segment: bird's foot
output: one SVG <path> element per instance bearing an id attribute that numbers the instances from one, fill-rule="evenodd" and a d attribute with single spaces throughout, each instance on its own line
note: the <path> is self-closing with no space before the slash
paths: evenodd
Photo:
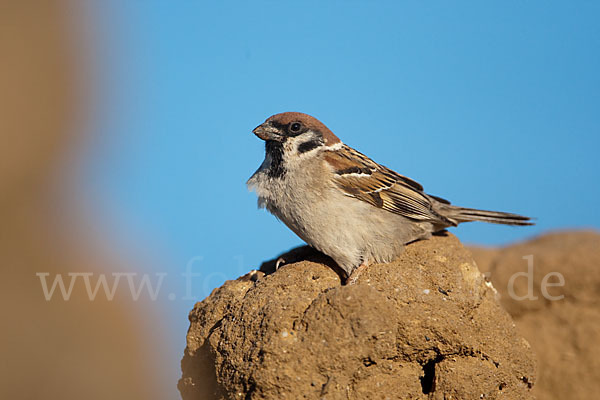
<path id="1" fill-rule="evenodd" d="M 368 266 L 368 264 L 364 262 L 363 263 L 351 272 L 346 281 L 346 285 L 352 285 L 356 284 L 357 281 L 360 276 Z"/>
<path id="2" fill-rule="evenodd" d="M 286 261 L 283 257 L 279 257 L 276 261 L 275 266 L 275 271 L 276 271 L 282 266 L 286 263 Z"/>

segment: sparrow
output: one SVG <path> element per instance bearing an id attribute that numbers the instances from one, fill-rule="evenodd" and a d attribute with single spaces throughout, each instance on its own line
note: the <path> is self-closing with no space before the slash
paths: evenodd
<path id="1" fill-rule="evenodd" d="M 265 208 L 285 224 L 306 243 L 332 258 L 345 273 L 349 283 L 355 283 L 359 273 L 370 264 L 390 262 L 400 254 L 406 244 L 417 240 L 430 238 L 432 234 L 464 222 L 477 221 L 510 225 L 532 225 L 530 218 L 516 214 L 459 207 L 442 198 L 425 193 L 420 184 L 378 163 L 344 143 L 316 118 L 300 112 L 285 112 L 271 116 L 252 132 L 265 142 L 265 160 L 247 182 L 249 189 L 257 192 L 259 208 Z"/>

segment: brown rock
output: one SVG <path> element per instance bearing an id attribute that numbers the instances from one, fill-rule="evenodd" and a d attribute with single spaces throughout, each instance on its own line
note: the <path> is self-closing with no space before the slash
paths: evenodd
<path id="1" fill-rule="evenodd" d="M 534 394 L 540 399 L 588 399 L 597 397 L 596 393 L 600 392 L 600 288 L 600 233 L 583 231 L 547 234 L 527 242 L 500 249 L 472 249 L 475 258 L 482 271 L 486 271 L 501 295 L 501 303 L 514 318 L 519 330 L 532 346 L 539 361 L 539 372 Z M 546 283 L 560 283 L 557 272 L 564 277 L 564 286 L 548 286 L 545 295 L 541 288 L 546 276 Z M 528 272 L 527 256 L 533 256 L 531 281 L 523 274 Z M 513 280 L 514 296 L 510 295 L 511 276 Z M 528 297 L 529 284 L 532 289 Z"/>
<path id="2" fill-rule="evenodd" d="M 527 342 L 517 335 L 512 320 L 496 301 L 494 289 L 487 285 L 468 253 L 454 236 L 450 235 L 408 245 L 403 255 L 393 263 L 370 266 L 360 277 L 357 285 L 341 286 L 339 275 L 326 265 L 331 261 L 307 247 L 297 249 L 283 256 L 289 263 L 270 275 L 260 272 L 227 282 L 191 311 L 186 353 L 182 362 L 183 376 L 178 386 L 184 399 L 414 399 L 529 398 L 535 375 L 533 355 Z M 263 269 L 268 270 L 274 263 L 266 263 Z"/>

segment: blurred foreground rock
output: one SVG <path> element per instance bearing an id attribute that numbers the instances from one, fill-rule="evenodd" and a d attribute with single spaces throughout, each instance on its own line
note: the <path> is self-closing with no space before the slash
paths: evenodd
<path id="1" fill-rule="evenodd" d="M 468 252 L 455 237 L 450 235 L 408 245 L 404 255 L 392 263 L 369 266 L 355 286 L 341 286 L 340 278 L 328 265 L 331 260 L 306 247 L 297 249 L 283 256 L 288 263 L 273 274 L 258 273 L 227 282 L 191 311 L 186 353 L 182 362 L 183 376 L 178 386 L 184 399 L 474 399 L 485 398 L 528 399 L 535 379 L 534 357 L 528 343 L 517 334 L 512 319 L 497 303 L 495 290 L 485 281 Z M 272 262 L 263 264 L 264 271 L 273 268 Z"/>
<path id="2" fill-rule="evenodd" d="M 94 302 L 88 297 L 80 280 L 68 300 L 63 300 L 57 288 L 51 301 L 46 301 L 38 273 L 48 274 L 48 283 L 63 275 L 68 289 L 69 273 L 95 271 L 109 274 L 118 268 L 116 259 L 108 255 L 112 248 L 102 245 L 95 235 L 83 234 L 87 223 L 92 224 L 94 233 L 102 215 L 81 213 L 82 196 L 75 185 L 71 185 L 69 173 L 82 167 L 70 164 L 73 156 L 86 150 L 80 145 L 89 138 L 80 128 L 85 116 L 88 99 L 81 82 L 95 86 L 82 58 L 87 51 L 96 52 L 95 47 L 77 27 L 89 25 L 74 7 L 79 2 L 57 1 L 1 1 L 0 6 L 0 269 L 0 399 L 89 400 L 165 399 L 174 390 L 166 385 L 164 361 L 169 353 L 161 334 L 164 321 L 153 303 L 132 301 L 118 295 L 113 301 L 102 297 L 102 289 Z"/>
<path id="3" fill-rule="evenodd" d="M 564 232 L 544 235 L 538 238 L 502 249 L 471 249 L 481 271 L 487 271 L 493 284 L 501 294 L 501 303 L 513 317 L 520 332 L 531 344 L 539 361 L 539 371 L 534 393 L 538 399 L 586 399 L 597 398 L 600 388 L 600 234 L 593 232 Z M 546 286 L 546 294 L 542 290 L 544 279 L 551 284 L 560 284 L 557 272 L 564 277 L 564 285 Z M 531 279 L 523 274 L 529 273 L 527 259 L 522 258 L 532 256 Z M 521 273 L 513 282 L 513 296 L 509 296 L 510 278 Z"/>

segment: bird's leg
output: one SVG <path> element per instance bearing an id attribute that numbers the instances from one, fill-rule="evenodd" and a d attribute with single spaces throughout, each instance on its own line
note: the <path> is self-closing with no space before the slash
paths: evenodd
<path id="1" fill-rule="evenodd" d="M 368 266 L 367 262 L 363 261 L 358 267 L 354 269 L 348 277 L 346 281 L 346 285 L 355 285 L 359 277 L 364 271 Z"/>
<path id="2" fill-rule="evenodd" d="M 276 261 L 275 266 L 275 271 L 276 271 L 282 266 L 286 263 L 286 261 L 283 257 L 279 257 Z"/>

